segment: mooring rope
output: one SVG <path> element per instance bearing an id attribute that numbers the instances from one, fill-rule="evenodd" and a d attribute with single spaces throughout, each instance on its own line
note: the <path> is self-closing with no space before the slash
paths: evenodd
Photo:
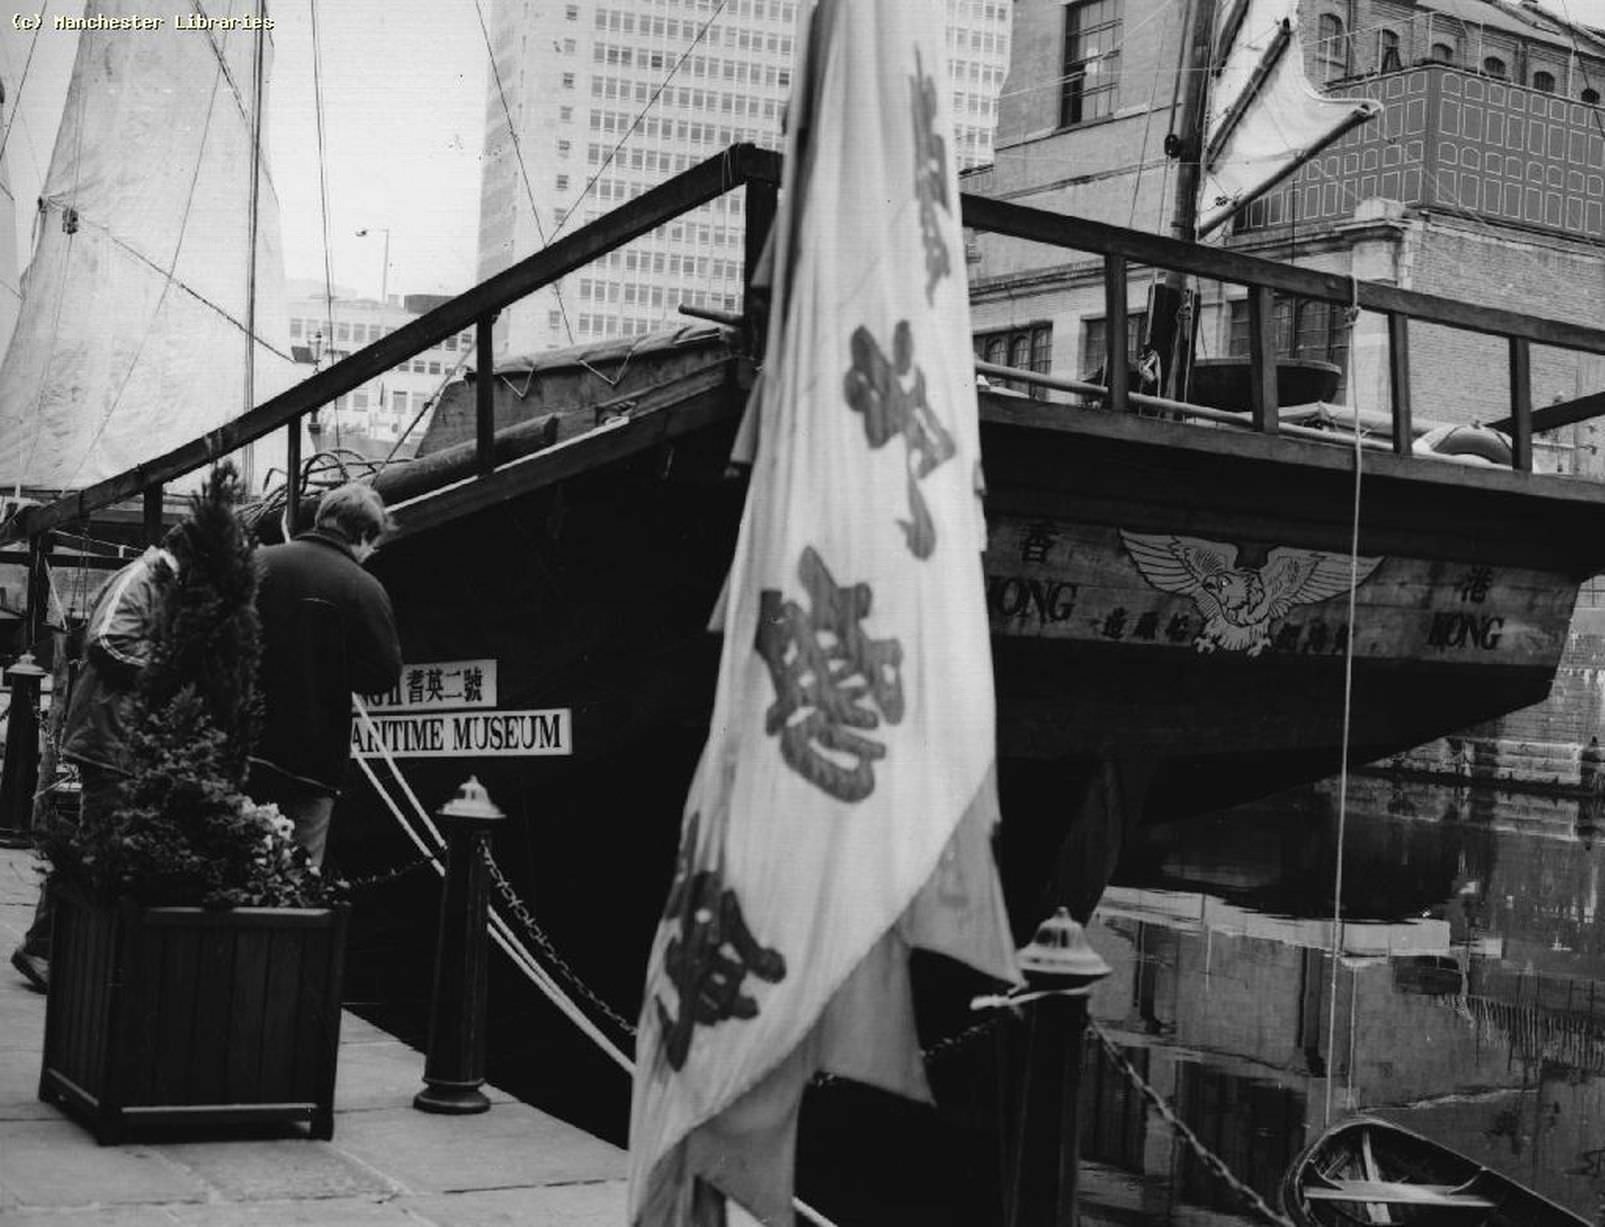
<path id="1" fill-rule="evenodd" d="M 1331 939 L 1326 1068 L 1324 1102 L 1324 1124 L 1329 1127 L 1332 1119 L 1333 1079 L 1336 1062 L 1336 1032 L 1338 971 L 1343 941 L 1342 894 L 1345 852 L 1349 749 L 1351 732 L 1354 649 L 1359 558 L 1358 553 L 1362 483 L 1362 464 L 1361 423 L 1351 384 L 1347 394 L 1354 411 L 1352 422 L 1354 470 L 1350 550 L 1350 572 L 1348 588 L 1339 774 L 1338 823 L 1333 895 L 1333 919 Z M 1357 279 L 1351 273 L 1349 278 L 1351 297 L 1346 313 L 1346 325 L 1352 354 L 1354 325 L 1359 315 Z"/>
<path id="2" fill-rule="evenodd" d="M 1295 1227 L 1291 1220 L 1270 1206 L 1259 1193 L 1236 1177 L 1223 1160 L 1209 1149 L 1197 1135 L 1173 1110 L 1163 1096 L 1145 1080 L 1110 1038 L 1095 1022 L 1089 1019 L 1088 1024 L 1101 1045 L 1108 1059 L 1191 1150 L 1202 1165 L 1224 1183 L 1243 1203 L 1267 1221 L 1280 1227 Z"/>
<path id="3" fill-rule="evenodd" d="M 518 939 L 499 912 L 492 908 L 490 914 L 491 936 L 514 963 L 565 1015 L 627 1073 L 633 1075 L 635 1063 L 607 1038 L 552 978 Z M 413 826 L 381 783 L 365 757 L 359 757 L 357 761 L 373 788 L 420 851 L 429 856 L 439 875 L 445 876 L 444 840 L 408 783 L 377 730 L 365 704 L 359 696 L 353 695 L 353 701 L 367 731 L 379 747 L 381 755 L 412 807 L 428 837 L 427 841 Z M 837 1227 L 832 1221 L 800 1199 L 793 1196 L 792 1205 L 797 1212 L 818 1227 Z"/>

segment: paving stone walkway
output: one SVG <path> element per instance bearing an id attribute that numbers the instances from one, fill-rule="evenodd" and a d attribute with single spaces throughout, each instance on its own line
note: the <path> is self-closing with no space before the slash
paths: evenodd
<path id="1" fill-rule="evenodd" d="M 343 1015 L 333 1141 L 286 1137 L 128 1144 L 102 1148 L 85 1129 L 36 1097 L 46 1002 L 0 957 L 0 1223 L 7 1227 L 263 1227 L 499 1227 L 503 1225 L 586 1227 L 624 1224 L 626 1200 L 625 1155 L 620 1149 L 486 1086 L 494 1107 L 481 1115 L 458 1117 L 425 1114 L 410 1107 L 421 1084 L 423 1055 L 350 1013 Z M 39 883 L 32 852 L 0 849 L 0 956 L 7 958 L 30 921 Z"/>

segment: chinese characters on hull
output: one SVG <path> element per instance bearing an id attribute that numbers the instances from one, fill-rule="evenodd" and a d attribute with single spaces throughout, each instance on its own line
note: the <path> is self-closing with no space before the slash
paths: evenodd
<path id="1" fill-rule="evenodd" d="M 760 1012 L 755 998 L 742 991 L 748 974 L 773 984 L 785 979 L 786 963 L 780 951 L 762 945 L 748 928 L 736 891 L 723 886 L 722 873 L 708 869 L 693 869 L 700 815 L 695 813 L 687 825 L 663 919 L 677 922 L 677 932 L 663 950 L 663 971 L 679 999 L 676 1015 L 654 994 L 654 1002 L 663 1037 L 663 1053 L 675 1072 L 684 1067 L 696 1025 L 712 1026 L 728 1019 L 749 1020 Z"/>
<path id="2" fill-rule="evenodd" d="M 1346 592 L 1369 577 L 1382 560 L 1380 556 L 1351 559 L 1345 555 L 1284 547 L 1271 548 L 1262 567 L 1237 566 L 1237 546 L 1170 534 L 1139 534 L 1121 530 L 1120 536 L 1131 559 L 1145 579 L 1158 590 L 1190 596 L 1204 621 L 1193 643 L 1198 652 L 1231 651 L 1257 656 L 1272 644 L 1274 625 L 1294 606 L 1322 601 Z"/>
<path id="3" fill-rule="evenodd" d="M 779 737 L 783 761 L 806 780 L 839 801 L 857 802 L 871 795 L 875 784 L 873 763 L 886 756 L 886 745 L 864 734 L 879 727 L 882 718 L 895 726 L 905 712 L 901 672 L 903 649 L 898 639 L 871 639 L 861 624 L 871 613 L 873 594 L 868 583 L 839 586 L 812 545 L 801 553 L 797 572 L 811 604 L 807 609 L 773 589 L 762 589 L 755 646 L 768 668 L 777 696 L 765 713 L 765 732 Z"/>
<path id="4" fill-rule="evenodd" d="M 849 406 L 863 417 L 865 435 L 871 447 L 878 449 L 899 435 L 906 444 L 907 486 L 912 520 L 899 522 L 913 556 L 924 561 L 936 550 L 936 526 L 917 483 L 956 453 L 956 443 L 928 403 L 925 374 L 914 362 L 913 334 L 907 320 L 899 320 L 893 333 L 893 356 L 889 360 L 872 334 L 863 326 L 856 327 L 850 337 L 851 367 L 844 377 L 844 396 Z"/>

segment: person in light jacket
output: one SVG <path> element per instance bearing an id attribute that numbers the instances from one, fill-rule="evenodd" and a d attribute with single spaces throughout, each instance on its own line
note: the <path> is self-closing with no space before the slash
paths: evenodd
<path id="1" fill-rule="evenodd" d="M 263 715 L 245 791 L 259 804 L 274 803 L 294 824 L 296 837 L 318 866 L 323 861 L 332 813 L 349 752 L 353 693 L 381 693 L 400 681 L 402 658 L 392 608 L 382 584 L 362 568 L 392 524 L 379 495 L 368 485 L 354 481 L 326 493 L 318 505 L 314 528 L 289 542 L 259 549 L 260 582 L 256 601 L 263 631 L 258 683 Z"/>
<path id="2" fill-rule="evenodd" d="M 123 784 L 131 772 L 129 742 L 139 678 L 150 660 L 165 602 L 178 572 L 178 562 L 168 548 L 152 546 L 134 561 L 116 572 L 97 597 L 86 624 L 83 662 L 71 689 L 62 726 L 61 756 L 76 765 L 81 784 L 78 822 L 83 826 L 106 822 L 120 801 Z M 48 876 L 41 890 L 33 923 L 11 957 L 11 964 L 40 992 L 47 986 L 55 889 Z"/>

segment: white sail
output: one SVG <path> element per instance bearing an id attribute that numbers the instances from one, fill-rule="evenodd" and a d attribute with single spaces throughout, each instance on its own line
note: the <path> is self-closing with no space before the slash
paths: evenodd
<path id="1" fill-rule="evenodd" d="M 1298 31 L 1297 0 L 1248 0 L 1228 8 L 1218 37 L 1215 61 L 1219 71 L 1211 90 L 1206 118 L 1197 233 L 1205 236 L 1343 134 L 1381 111 L 1379 102 L 1361 98 L 1330 98 L 1317 91 L 1306 78 Z"/>
<path id="2" fill-rule="evenodd" d="M 211 29 L 179 30 L 169 14 L 158 29 L 118 29 L 119 19 L 149 18 L 149 9 L 130 0 L 96 1 L 87 17 L 107 18 L 83 30 L 36 222 L 36 248 L 23 279 L 20 316 L 0 372 L 0 487 L 39 490 L 80 489 L 162 454 L 237 416 L 244 410 L 255 40 L 244 2 L 210 4 Z M 276 197 L 265 167 L 259 179 L 255 289 L 254 400 L 259 403 L 292 381 Z M 257 453 L 257 485 L 271 462 Z"/>
<path id="3" fill-rule="evenodd" d="M 4 97 L 5 83 L 0 81 L 0 354 L 4 351 L 14 328 L 20 300 L 20 292 L 16 237 L 15 201 L 7 169 L 8 156 L 3 138 L 11 112 L 5 104 L 9 99 Z"/>

